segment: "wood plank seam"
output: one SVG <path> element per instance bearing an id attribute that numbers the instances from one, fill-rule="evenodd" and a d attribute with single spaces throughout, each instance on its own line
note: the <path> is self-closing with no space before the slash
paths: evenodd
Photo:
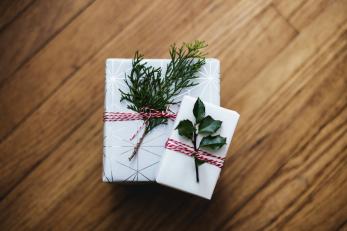
<path id="1" fill-rule="evenodd" d="M 298 34 L 301 32 L 290 22 L 288 18 L 283 15 L 273 2 L 271 2 L 270 6 L 273 7 L 273 8 L 277 13 L 280 17 L 281 16 L 287 23 L 287 24 L 291 26 L 294 31 Z"/>
<path id="2" fill-rule="evenodd" d="M 289 19 L 293 17 L 305 4 L 305 1 L 303 1 L 299 4 L 297 4 L 299 5 L 295 8 L 293 10 L 288 16 Z"/>
<path id="3" fill-rule="evenodd" d="M 292 28 L 295 33 L 290 39 L 286 45 L 279 49 L 279 50 L 276 55 L 275 55 L 270 59 L 268 60 L 268 64 L 264 65 L 259 69 L 259 73 L 263 71 L 267 66 L 270 63 L 290 45 L 300 33 L 300 32 L 295 29 L 281 13 L 276 9 L 272 3 L 267 7 L 266 7 L 259 12 L 259 13 L 254 16 L 254 18 L 260 17 L 265 12 L 270 9 L 274 9 L 274 10 L 278 15 L 280 17 L 287 23 L 290 28 Z M 245 85 L 242 86 L 242 88 L 246 87 L 249 84 L 256 78 L 257 73 L 255 73 Z M 227 79 L 225 78 L 221 78 L 221 84 Z M 245 26 L 245 27 L 253 22 L 249 21 Z M 229 66 L 233 66 L 233 62 L 232 64 Z M 236 62 L 236 61 L 237 60 L 233 61 Z"/>
<path id="4" fill-rule="evenodd" d="M 253 19 L 257 19 L 259 18 L 266 12 L 270 9 L 273 9 L 279 17 L 283 19 L 285 22 L 295 33 L 291 39 L 287 42 L 286 46 L 283 46 L 278 52 L 272 59 L 269 59 L 268 63 L 271 63 L 273 59 L 274 59 L 288 46 L 289 46 L 292 41 L 299 35 L 299 31 L 298 31 L 289 23 L 285 17 L 281 15 L 279 11 L 272 5 L 274 4 L 270 4 L 270 5 L 266 7 L 260 11 L 255 15 Z M 249 22 L 244 25 L 244 27 L 246 27 L 253 23 L 251 19 Z M 228 66 L 233 66 L 234 64 L 237 60 L 235 60 Z M 232 43 L 238 38 L 234 38 L 231 42 Z M 225 80 L 227 78 L 221 78 L 221 81 Z M 265 68 L 267 66 L 265 65 L 264 65 L 261 70 Z M 223 40 L 222 42 L 224 42 Z M 261 72 L 260 70 L 259 72 Z M 252 77 L 251 79 L 253 79 Z"/>

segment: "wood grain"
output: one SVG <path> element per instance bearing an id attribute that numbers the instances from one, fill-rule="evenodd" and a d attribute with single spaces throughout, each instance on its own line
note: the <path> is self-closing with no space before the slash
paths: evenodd
<path id="1" fill-rule="evenodd" d="M 68 24 L 82 12 L 87 7 L 94 1 L 92 0 L 79 0 L 70 2 L 62 1 L 39 1 L 33 2 L 27 10 L 16 20 L 6 28 L 6 32 L 0 34 L 0 44 L 12 44 L 10 45 L 16 49 L 7 49 L 4 45 L 1 50 L 0 61 L 1 65 L 0 74 L 0 84 L 5 79 L 10 77 L 12 73 L 22 66 L 27 60 L 44 46 Z"/>
<path id="2" fill-rule="evenodd" d="M 0 230 L 236 230 L 346 230 L 347 226 L 347 93 L 347 0 L 291 1 L 278 0 L 268 1 L 241 0 L 219 1 L 111 1 L 105 0 L 70 2 L 56 1 L 29 1 L 1 4 L 0 12 L 7 12 L 0 19 L 0 42 L 2 49 L 0 63 L 3 83 L 0 87 L 0 204 Z M 157 185 L 131 186 L 101 183 L 102 114 L 103 110 L 104 62 L 107 57 L 131 57 L 138 48 L 148 57 L 167 57 L 168 46 L 174 42 L 190 41 L 195 39 L 205 39 L 209 44 L 209 56 L 220 58 L 222 70 L 221 92 L 222 106 L 240 111 L 241 119 L 212 201 L 208 201 Z M 14 45 L 8 48 L 9 41 Z"/>
<path id="3" fill-rule="evenodd" d="M 3 30 L 6 26 L 11 25 L 14 20 L 18 17 L 19 18 L 20 17 L 22 13 L 24 13 L 35 0 L 4 0 L 0 2 L 0 30 Z"/>

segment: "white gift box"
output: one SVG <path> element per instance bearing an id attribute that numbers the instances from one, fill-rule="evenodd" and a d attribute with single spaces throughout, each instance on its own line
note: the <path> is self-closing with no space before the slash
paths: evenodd
<path id="1" fill-rule="evenodd" d="M 199 166 L 199 182 L 196 181 L 195 163 L 193 157 L 174 151 L 166 149 L 161 161 L 156 180 L 158 183 L 202 197 L 207 199 L 211 199 L 215 186 L 220 174 L 221 168 L 211 164 L 205 163 Z M 211 115 L 214 119 L 222 121 L 222 125 L 219 131 L 221 136 L 226 137 L 226 145 L 216 151 L 204 150 L 216 156 L 225 157 L 232 139 L 239 117 L 238 113 L 234 111 L 220 107 L 216 105 L 208 103 L 204 100 L 206 115 Z M 182 102 L 176 119 L 174 125 L 175 128 L 181 120 L 189 119 L 191 121 L 195 121 L 195 119 L 192 111 L 197 98 L 185 96 Z M 180 142 L 187 145 L 192 146 L 192 144 L 190 140 L 179 135 L 177 130 L 173 130 L 169 138 Z"/>
<path id="2" fill-rule="evenodd" d="M 140 136 L 138 134 L 133 140 L 129 140 L 142 125 L 143 121 L 138 121 L 124 121 L 104 122 L 104 137 L 103 160 L 103 182 L 142 182 L 155 181 L 158 166 L 165 149 L 164 145 L 172 129 L 173 122 L 169 120 L 167 125 L 160 125 L 147 134 L 136 156 L 130 162 L 128 158 L 131 154 Z M 105 99 L 104 112 L 134 112 L 127 108 L 127 101 L 120 102 L 120 89 L 127 92 L 127 87 L 124 82 L 126 75 L 130 73 L 132 65 L 132 59 L 106 59 Z M 219 60 L 215 59 L 206 59 L 206 63 L 201 69 L 196 80 L 199 84 L 193 87 L 183 90 L 177 98 L 180 101 L 184 95 L 189 95 L 199 97 L 203 100 L 218 105 L 220 104 L 220 67 Z M 149 65 L 163 68 L 163 74 L 170 59 L 147 59 L 143 60 Z M 178 109 L 179 105 L 175 105 L 169 109 L 176 113 Z"/>

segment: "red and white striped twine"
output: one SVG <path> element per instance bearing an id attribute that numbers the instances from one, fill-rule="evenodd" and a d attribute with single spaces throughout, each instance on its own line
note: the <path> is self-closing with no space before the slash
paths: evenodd
<path id="1" fill-rule="evenodd" d="M 125 121 L 145 120 L 144 121 L 144 122 L 131 137 L 130 140 L 133 140 L 136 136 L 145 126 L 147 124 L 149 119 L 154 118 L 167 118 L 173 120 L 176 118 L 176 114 L 168 112 L 170 110 L 164 111 L 159 111 L 146 107 L 141 110 L 144 112 L 104 112 L 103 118 L 104 122 Z M 147 112 L 144 111 L 147 110 Z"/>
<path id="2" fill-rule="evenodd" d="M 195 151 L 194 148 L 188 145 L 170 138 L 169 138 L 165 144 L 165 148 L 174 151 L 179 152 L 181 153 L 192 157 L 193 156 L 200 160 L 221 168 L 222 168 L 224 163 L 225 157 L 220 157 L 207 152 L 202 150 L 199 150 Z"/>
<path id="3" fill-rule="evenodd" d="M 149 110 L 149 112 L 104 112 L 104 117 L 103 117 L 105 122 L 120 121 L 126 121 L 143 120 L 147 120 L 151 118 L 168 118 L 172 120 L 176 119 L 176 114 L 167 112 L 165 111 L 158 111 L 153 109 L 143 108 Z"/>

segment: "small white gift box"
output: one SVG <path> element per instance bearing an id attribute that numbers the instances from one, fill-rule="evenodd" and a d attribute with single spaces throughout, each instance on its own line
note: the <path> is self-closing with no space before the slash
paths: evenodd
<path id="1" fill-rule="evenodd" d="M 180 190 L 208 199 L 211 199 L 215 186 L 221 171 L 221 166 L 208 163 L 205 163 L 199 166 L 199 182 L 197 182 L 194 158 L 180 152 L 169 149 L 166 149 L 161 161 L 156 180 L 160 184 L 165 185 Z M 226 145 L 222 146 L 222 148 L 216 151 L 207 150 L 201 149 L 221 159 L 225 157 L 232 139 L 239 117 L 237 112 L 227 109 L 218 106 L 204 101 L 206 114 L 212 116 L 214 119 L 222 121 L 221 127 L 218 131 L 221 136 L 226 138 Z M 176 128 L 180 121 L 185 120 L 195 121 L 193 113 L 193 109 L 196 99 L 188 96 L 185 96 L 183 100 L 173 127 Z M 169 138 L 170 140 L 177 141 L 183 145 L 192 146 L 192 142 L 188 139 L 179 135 L 177 130 L 173 130 Z"/>
<path id="2" fill-rule="evenodd" d="M 103 161 L 103 181 L 108 182 L 142 182 L 155 181 L 156 173 L 164 150 L 164 146 L 173 126 L 173 122 L 169 120 L 167 125 L 161 125 L 153 129 L 144 139 L 136 156 L 130 162 L 129 159 L 135 146 L 139 138 L 137 135 L 134 140 L 129 140 L 142 125 L 143 121 L 140 120 L 136 121 L 113 121 L 104 123 L 104 138 Z M 124 82 L 126 75 L 130 73 L 132 65 L 132 59 L 106 59 L 105 99 L 104 112 L 134 112 L 127 108 L 127 103 L 124 101 L 120 102 L 120 89 L 127 92 L 127 88 Z M 196 80 L 199 84 L 183 91 L 176 99 L 180 101 L 184 95 L 198 96 L 203 100 L 218 105 L 220 104 L 220 65 L 218 59 L 206 59 L 206 63 L 201 69 Z M 161 67 L 165 74 L 166 65 L 171 61 L 168 59 L 144 59 L 147 64 L 156 67 Z M 179 105 L 175 105 L 169 109 L 176 113 L 178 109 Z"/>

